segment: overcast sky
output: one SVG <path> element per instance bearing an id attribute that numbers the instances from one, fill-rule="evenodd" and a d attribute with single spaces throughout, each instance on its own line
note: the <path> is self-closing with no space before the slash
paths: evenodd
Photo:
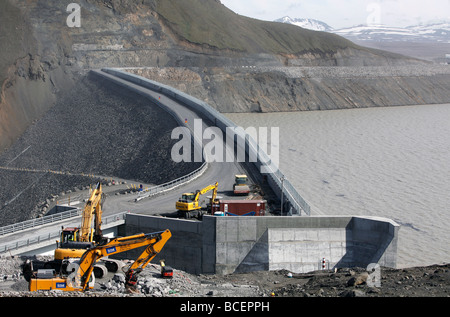
<path id="1" fill-rule="evenodd" d="M 389 26 L 397 26 L 401 27 L 426 23 L 433 21 L 445 21 L 450 22 L 450 0 L 220 0 L 223 4 L 236 13 L 258 19 L 271 21 L 286 16 L 293 18 L 313 18 L 324 22 L 334 28 L 340 28 L 363 24 L 383 24 Z"/>

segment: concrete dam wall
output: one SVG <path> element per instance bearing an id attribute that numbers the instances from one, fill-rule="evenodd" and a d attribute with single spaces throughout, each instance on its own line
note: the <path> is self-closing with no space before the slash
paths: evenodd
<path id="1" fill-rule="evenodd" d="M 344 267 L 366 267 L 371 263 L 386 267 L 396 268 L 397 244 L 399 225 L 388 219 L 383 218 L 344 216 L 296 217 L 224 217 L 204 216 L 202 222 L 131 214 L 127 214 L 123 230 L 125 235 L 153 232 L 168 229 L 172 231 L 172 237 L 158 256 L 175 268 L 196 274 L 226 274 L 237 272 L 286 269 L 296 273 L 305 273 L 321 269 L 323 264 L 328 269 Z M 124 257 L 137 256 L 137 253 L 127 253 Z"/>
<path id="2" fill-rule="evenodd" d="M 235 136 L 237 139 L 237 146 L 243 146 L 245 151 L 249 157 L 255 157 L 256 161 L 252 164 L 258 170 L 257 174 L 265 174 L 268 183 L 274 192 L 279 198 L 284 197 L 286 204 L 285 208 L 290 214 L 303 215 L 310 215 L 312 208 L 308 201 L 303 197 L 299 193 L 288 180 L 284 180 L 284 176 L 280 170 L 273 164 L 271 159 L 264 150 L 260 148 L 253 138 L 244 131 L 237 130 Z M 208 104 L 207 103 L 171 87 L 119 69 L 106 68 L 99 71 L 92 71 L 97 75 L 114 80 L 109 77 L 105 77 L 105 73 L 109 74 L 116 77 L 115 81 L 119 80 L 120 85 L 129 89 L 134 92 L 139 93 L 133 85 L 137 85 L 165 95 L 177 101 L 212 122 L 225 133 L 227 128 L 237 128 L 236 124 L 227 118 Z"/>

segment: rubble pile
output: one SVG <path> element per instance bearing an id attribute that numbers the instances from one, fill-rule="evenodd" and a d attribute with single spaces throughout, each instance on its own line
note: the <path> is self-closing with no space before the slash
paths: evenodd
<path id="1" fill-rule="evenodd" d="M 28 284 L 21 274 L 20 266 L 24 259 L 19 257 L 0 257 L 0 297 L 235 297 L 239 298 L 252 297 L 450 297 L 450 264 L 435 265 L 424 267 L 405 268 L 401 269 L 380 268 L 378 284 L 372 284 L 368 282 L 369 273 L 363 268 L 345 268 L 297 274 L 286 270 L 237 273 L 226 275 L 219 275 L 191 274 L 174 268 L 172 278 L 163 278 L 161 274 L 161 265 L 150 263 L 138 276 L 138 281 L 132 293 L 125 285 L 125 274 L 121 272 L 111 273 L 101 279 L 96 279 L 94 289 L 84 292 L 65 292 L 56 290 L 32 292 L 28 292 Z"/>
<path id="2" fill-rule="evenodd" d="M 0 257 L 0 278 L 4 281 L 10 279 L 14 279 L 18 280 L 20 278 L 21 274 L 21 267 L 22 261 L 19 257 L 1 256 Z"/>
<path id="3" fill-rule="evenodd" d="M 162 278 L 160 275 L 160 269 L 158 265 L 152 265 L 152 267 L 148 267 L 140 273 L 135 289 L 135 294 L 150 296 L 154 297 L 173 296 L 185 294 L 191 294 L 196 293 L 196 288 L 189 286 L 194 286 L 194 283 L 191 278 L 184 273 L 179 272 L 175 273 L 176 278 Z M 110 295 L 130 294 L 130 291 L 127 289 L 125 281 L 125 274 L 119 271 L 106 281 L 97 283 L 96 290 L 101 290 Z"/>

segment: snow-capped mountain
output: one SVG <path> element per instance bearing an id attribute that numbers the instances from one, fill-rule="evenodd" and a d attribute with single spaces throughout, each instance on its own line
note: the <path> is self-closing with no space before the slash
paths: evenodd
<path id="1" fill-rule="evenodd" d="M 309 19 L 297 18 L 294 19 L 289 17 L 290 16 L 285 16 L 285 17 L 275 20 L 275 22 L 279 22 L 291 24 L 304 28 L 317 31 L 325 31 L 329 32 L 333 30 L 333 28 L 328 25 L 324 22 L 313 19 Z"/>
<path id="2" fill-rule="evenodd" d="M 280 19 L 274 20 L 277 22 L 290 23 L 307 29 L 323 31 L 334 33 L 351 40 L 366 41 L 398 41 L 421 42 L 450 43 L 450 22 L 445 22 L 425 24 L 406 27 L 392 27 L 384 25 L 361 25 L 340 29 L 334 29 L 325 23 L 324 22 L 312 19 L 294 19 L 287 16 Z"/>
<path id="3" fill-rule="evenodd" d="M 331 31 L 334 33 L 349 39 L 351 40 L 370 41 L 399 41 L 422 42 L 433 42 L 450 43 L 450 23 L 437 23 L 439 24 L 422 25 L 412 26 L 403 28 L 397 27 L 391 27 L 383 25 L 362 25 Z"/>

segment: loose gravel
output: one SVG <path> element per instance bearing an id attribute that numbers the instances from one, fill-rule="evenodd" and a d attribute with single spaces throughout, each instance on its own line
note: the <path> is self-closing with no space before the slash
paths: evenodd
<path id="1" fill-rule="evenodd" d="M 14 145 L 0 155 L 0 226 L 31 219 L 42 214 L 43 206 L 47 200 L 68 191 L 73 191 L 82 186 L 88 186 L 98 181 L 94 175 L 110 178 L 114 177 L 149 184 L 161 184 L 180 177 L 200 167 L 200 163 L 175 163 L 171 158 L 171 150 L 176 141 L 171 139 L 171 132 L 177 125 L 176 121 L 167 113 L 144 97 L 140 97 L 91 75 L 87 75 L 80 80 L 72 91 L 60 97 L 56 105 L 26 131 Z"/>

